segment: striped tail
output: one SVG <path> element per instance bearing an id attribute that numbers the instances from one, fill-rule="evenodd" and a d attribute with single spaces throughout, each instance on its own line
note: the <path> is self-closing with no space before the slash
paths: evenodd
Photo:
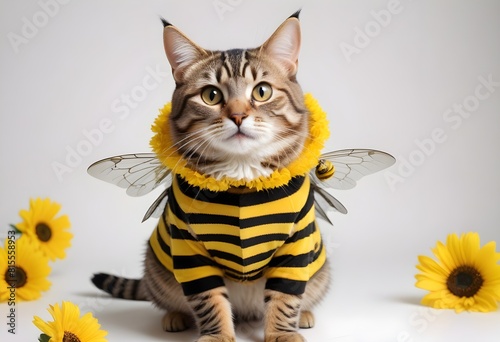
<path id="1" fill-rule="evenodd" d="M 94 274 L 91 280 L 96 287 L 108 293 L 116 298 L 120 298 L 134 300 L 148 300 L 143 284 L 141 279 L 130 279 L 121 277 L 117 277 L 109 274 L 103 273 Z"/>

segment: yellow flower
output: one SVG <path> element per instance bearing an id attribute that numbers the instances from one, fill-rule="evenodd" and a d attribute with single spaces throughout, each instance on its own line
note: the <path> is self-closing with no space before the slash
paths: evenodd
<path id="1" fill-rule="evenodd" d="M 416 286 L 430 292 L 422 298 L 422 304 L 436 308 L 454 309 L 457 313 L 465 310 L 485 312 L 497 310 L 497 303 L 500 299 L 500 266 L 498 262 L 500 258 L 500 254 L 495 251 L 496 246 L 494 240 L 481 247 L 478 233 L 466 233 L 459 237 L 455 234 L 449 234 L 445 245 L 439 241 L 436 247 L 432 250 L 438 261 L 432 259 L 426 256 L 418 256 L 420 264 L 416 266 L 422 273 L 416 275 Z"/>
<path id="2" fill-rule="evenodd" d="M 71 302 L 63 301 L 60 307 L 58 303 L 54 306 L 50 305 L 48 311 L 54 320 L 50 322 L 43 321 L 40 317 L 35 316 L 33 322 L 44 334 L 51 337 L 49 342 L 106 342 L 105 336 L 107 335 L 107 331 L 101 329 L 97 319 L 91 313 L 87 313 L 80 318 L 80 308 Z"/>
<path id="3" fill-rule="evenodd" d="M 70 241 L 73 235 L 66 230 L 71 226 L 67 215 L 63 215 L 56 218 L 56 216 L 61 207 L 59 203 L 51 202 L 49 198 L 43 199 L 38 198 L 34 200 L 30 199 L 30 210 L 21 210 L 19 213 L 23 221 L 15 226 L 23 233 L 27 235 L 43 252 L 46 255 L 53 261 L 57 258 L 61 259 L 65 259 L 65 249 L 70 246 Z"/>
<path id="4" fill-rule="evenodd" d="M 0 249 L 0 301 L 4 301 L 15 302 L 19 300 L 33 300 L 41 297 L 41 292 L 50 289 L 51 283 L 46 279 L 51 270 L 48 264 L 48 258 L 31 243 L 27 238 L 23 236 L 16 241 L 14 235 L 10 235 L 5 241 L 5 247 Z"/>

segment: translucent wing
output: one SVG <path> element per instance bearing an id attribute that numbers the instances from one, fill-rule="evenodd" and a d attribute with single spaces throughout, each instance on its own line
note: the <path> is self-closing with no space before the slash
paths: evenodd
<path id="1" fill-rule="evenodd" d="M 320 159 L 328 161 L 334 165 L 335 169 L 332 177 L 322 180 L 318 178 L 314 169 L 310 173 L 316 184 L 319 184 L 336 189 L 340 189 L 344 190 L 353 188 L 358 180 L 363 177 L 387 168 L 395 163 L 395 158 L 389 154 L 381 151 L 368 149 L 345 149 L 326 153 L 321 155 Z"/>
<path id="2" fill-rule="evenodd" d="M 322 165 L 322 173 L 319 177 L 315 169 L 311 170 L 310 175 L 312 187 L 315 193 L 315 210 L 319 217 L 332 224 L 327 215 L 328 212 L 333 210 L 347 215 L 347 209 L 332 195 L 328 192 L 327 188 L 342 189 L 349 189 L 353 188 L 358 180 L 365 176 L 387 168 L 395 163 L 395 158 L 385 152 L 368 149 L 349 149 L 330 152 L 321 155 L 320 162 Z"/>
<path id="3" fill-rule="evenodd" d="M 325 189 L 312 182 L 311 185 L 315 193 L 315 199 L 320 206 L 324 212 L 330 211 L 332 209 L 343 214 L 347 214 L 347 210 L 342 203 L 338 200 L 331 194 Z"/>
<path id="4" fill-rule="evenodd" d="M 140 153 L 138 154 L 129 154 L 107 158 L 96 162 L 89 166 L 88 173 L 94 177 L 127 189 L 126 193 L 131 196 L 141 196 L 150 192 L 162 183 L 166 183 L 167 189 L 171 183 L 170 171 L 159 161 L 154 153 Z"/>
<path id="5" fill-rule="evenodd" d="M 168 189 L 167 187 L 153 203 L 149 208 L 143 218 L 142 223 L 151 217 L 159 218 L 165 209 L 167 203 L 168 197 Z"/>

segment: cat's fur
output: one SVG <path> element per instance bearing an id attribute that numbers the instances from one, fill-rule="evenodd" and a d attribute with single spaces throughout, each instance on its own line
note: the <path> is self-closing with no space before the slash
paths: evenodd
<path id="1" fill-rule="evenodd" d="M 192 42 L 176 28 L 164 21 L 164 41 L 166 54 L 172 69 L 176 86 L 172 99 L 172 111 L 169 117 L 171 134 L 180 154 L 187 160 L 190 168 L 216 178 L 251 179 L 269 176 L 273 171 L 287 166 L 302 151 L 308 132 L 308 112 L 304 104 L 302 91 L 296 79 L 300 39 L 300 26 L 297 13 L 285 21 L 263 45 L 255 49 L 219 51 L 207 51 Z M 263 318 L 265 323 L 265 342 L 293 342 L 306 340 L 297 332 L 298 328 L 308 328 L 314 326 L 314 319 L 310 310 L 327 293 L 331 273 L 327 263 L 309 280 L 304 293 L 298 295 L 265 289 L 266 279 L 262 278 L 251 282 L 236 282 L 225 278 L 226 285 L 186 297 L 175 276 L 161 264 L 149 245 L 146 252 L 144 277 L 140 280 L 130 280 L 103 274 L 95 275 L 93 280 L 96 285 L 116 297 L 149 300 L 167 311 L 162 321 L 165 331 L 181 331 L 195 324 L 200 330 L 199 342 L 224 342 L 235 341 L 234 318 L 245 320 Z M 210 86 L 215 86 L 222 96 L 220 102 L 209 106 L 200 94 Z M 255 89 L 263 81 L 272 88 L 272 96 L 264 101 L 259 101 L 251 94 L 257 90 L 257 96 L 266 95 L 266 88 Z M 252 189 L 231 188 L 232 193 L 252 192 Z M 217 100 L 218 95 L 212 92 L 208 98 Z"/>

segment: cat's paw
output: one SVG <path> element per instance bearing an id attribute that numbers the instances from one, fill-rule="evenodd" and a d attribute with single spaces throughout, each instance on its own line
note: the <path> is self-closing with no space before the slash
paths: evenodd
<path id="1" fill-rule="evenodd" d="M 313 328 L 315 323 L 314 316 L 311 311 L 302 311 L 300 315 L 299 326 L 300 328 L 304 329 Z"/>
<path id="2" fill-rule="evenodd" d="M 191 327 L 192 323 L 192 319 L 187 314 L 179 312 L 167 312 L 163 317 L 162 322 L 163 330 L 169 332 L 178 332 L 186 330 Z"/>
<path id="3" fill-rule="evenodd" d="M 236 340 L 234 336 L 230 336 L 218 334 L 216 335 L 206 335 L 202 336 L 197 340 L 194 342 L 236 342 Z"/>
<path id="4" fill-rule="evenodd" d="M 303 336 L 296 332 L 276 332 L 265 336 L 265 342 L 306 342 L 306 340 Z"/>

